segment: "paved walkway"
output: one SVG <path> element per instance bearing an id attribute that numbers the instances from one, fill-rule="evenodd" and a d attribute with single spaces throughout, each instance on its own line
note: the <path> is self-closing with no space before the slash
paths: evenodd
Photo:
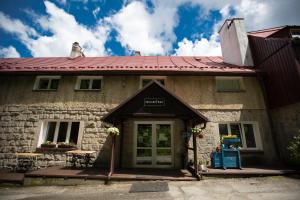
<path id="1" fill-rule="evenodd" d="M 101 200 L 111 200 L 120 199 L 124 200 L 147 199 L 160 199 L 167 200 L 171 199 L 198 200 L 196 199 L 207 200 L 256 200 L 258 199 L 263 200 L 299 200 L 300 194 L 300 179 L 289 178 L 285 177 L 265 177 L 263 178 L 226 179 L 209 179 L 197 182 L 198 181 L 188 182 L 168 182 L 170 190 L 167 192 L 156 192 L 134 193 L 128 193 L 132 183 L 115 183 L 111 185 L 105 185 L 61 186 L 48 186 L 26 187 L 0 187 L 0 199 L 6 200 L 17 199 L 31 199 L 56 200 L 60 199 L 85 200 L 89 199 L 90 200 L 96 199 Z"/>

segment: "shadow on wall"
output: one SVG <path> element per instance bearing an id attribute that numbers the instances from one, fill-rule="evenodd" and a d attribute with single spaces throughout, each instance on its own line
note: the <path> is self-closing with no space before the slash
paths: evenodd
<path id="1" fill-rule="evenodd" d="M 102 144 L 100 144 L 99 151 L 98 155 L 97 155 L 94 163 L 94 167 L 107 168 L 109 168 L 111 154 L 112 138 L 110 135 L 107 135 L 105 142 Z"/>

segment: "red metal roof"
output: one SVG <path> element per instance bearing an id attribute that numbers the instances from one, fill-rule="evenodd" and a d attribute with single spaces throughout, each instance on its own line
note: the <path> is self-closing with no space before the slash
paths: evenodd
<path id="1" fill-rule="evenodd" d="M 281 27 L 277 27 L 265 29 L 254 31 L 253 31 L 246 33 L 251 36 L 261 37 L 266 38 L 281 30 L 287 26 L 279 26 Z"/>
<path id="2" fill-rule="evenodd" d="M 135 73 L 154 72 L 158 73 L 165 72 L 175 73 L 179 72 L 194 73 L 236 73 L 247 74 L 256 73 L 255 69 L 249 67 L 237 66 L 224 63 L 222 57 L 216 56 L 212 57 L 198 56 L 200 57 L 182 56 L 109 56 L 107 57 L 80 57 L 73 59 L 66 57 L 31 58 L 4 58 L 0 59 L 0 73 L 22 73 L 26 72 L 31 73 L 50 72 L 69 73 L 88 72 L 125 73 Z"/>

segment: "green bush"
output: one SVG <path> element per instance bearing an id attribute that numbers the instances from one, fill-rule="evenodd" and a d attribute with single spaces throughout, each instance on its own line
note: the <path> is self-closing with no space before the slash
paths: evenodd
<path id="1" fill-rule="evenodd" d="M 295 136 L 294 136 L 293 140 L 290 143 L 287 148 L 290 154 L 290 157 L 291 161 L 295 164 L 300 165 L 300 134 L 299 134 Z"/>

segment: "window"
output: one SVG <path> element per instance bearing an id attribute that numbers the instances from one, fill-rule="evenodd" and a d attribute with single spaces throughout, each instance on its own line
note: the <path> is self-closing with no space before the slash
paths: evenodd
<path id="1" fill-rule="evenodd" d="M 240 122 L 234 123 L 236 122 L 232 123 L 220 123 L 219 126 L 219 130 L 220 138 L 221 138 L 226 135 L 236 135 L 241 139 L 241 143 L 238 145 L 245 149 L 261 149 L 261 146 L 257 123 L 249 122 Z"/>
<path id="2" fill-rule="evenodd" d="M 145 86 L 149 83 L 154 80 L 158 81 L 160 84 L 165 85 L 165 83 L 166 77 L 162 76 L 142 76 L 140 80 L 141 80 L 140 83 L 140 88 L 144 87 Z"/>
<path id="3" fill-rule="evenodd" d="M 300 38 L 300 29 L 292 29 L 290 30 L 292 38 Z"/>
<path id="4" fill-rule="evenodd" d="M 101 90 L 102 86 L 102 81 L 103 77 L 101 76 L 79 76 L 77 79 L 76 85 L 75 88 L 77 90 Z"/>
<path id="5" fill-rule="evenodd" d="M 218 92 L 239 92 L 244 90 L 243 80 L 242 77 L 216 77 L 216 88 Z"/>
<path id="6" fill-rule="evenodd" d="M 76 121 L 47 121 L 43 123 L 43 125 L 38 146 L 47 141 L 53 142 L 56 143 L 64 142 L 69 143 L 78 144 L 78 141 L 80 129 L 80 122 Z"/>
<path id="7" fill-rule="evenodd" d="M 60 76 L 37 76 L 36 79 L 34 86 L 34 90 L 57 90 L 59 85 Z"/>

